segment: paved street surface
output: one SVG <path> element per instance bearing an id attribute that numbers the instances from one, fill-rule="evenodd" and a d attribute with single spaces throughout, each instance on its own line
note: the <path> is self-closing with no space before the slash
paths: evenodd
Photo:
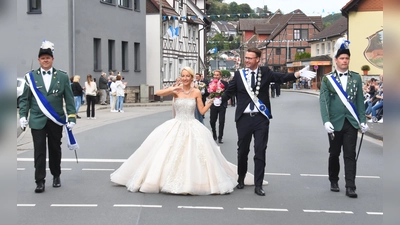
<path id="1" fill-rule="evenodd" d="M 18 224 L 141 224 L 230 224 L 300 224 L 314 225 L 325 224 L 352 224 L 375 225 L 383 223 L 383 142 L 365 135 L 358 163 L 358 176 L 356 180 L 358 199 L 351 199 L 345 196 L 344 179 L 339 180 L 341 191 L 336 193 L 330 191 L 327 175 L 328 138 L 320 120 L 318 99 L 316 95 L 285 91 L 280 97 L 271 99 L 273 118 L 271 122 L 269 144 L 267 151 L 267 165 L 265 178 L 270 184 L 263 189 L 267 192 L 265 197 L 255 196 L 253 185 L 226 195 L 198 196 L 185 196 L 165 194 L 129 193 L 125 187 L 115 185 L 109 181 L 109 175 L 138 148 L 149 133 L 156 127 L 172 117 L 171 106 L 168 102 L 158 106 L 125 107 L 125 113 L 112 113 L 105 107 L 98 106 L 95 120 L 87 120 L 81 112 L 82 117 L 74 128 L 74 132 L 81 148 L 78 151 L 79 163 L 76 163 L 74 153 L 63 144 L 63 154 L 61 182 L 63 186 L 57 189 L 51 186 L 52 175 L 48 173 L 45 193 L 35 194 L 32 142 L 29 129 L 21 134 L 17 141 L 17 193 Z M 236 164 L 236 130 L 234 120 L 234 107 L 228 106 L 225 127 L 224 144 L 220 144 L 221 150 L 229 162 Z M 253 148 L 249 155 L 249 172 L 253 171 Z M 204 124 L 209 128 L 209 111 Z M 343 159 L 341 163 L 343 169 Z"/>

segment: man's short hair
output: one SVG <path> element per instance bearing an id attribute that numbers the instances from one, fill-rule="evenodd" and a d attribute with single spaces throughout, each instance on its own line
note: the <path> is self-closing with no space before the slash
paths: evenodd
<path id="1" fill-rule="evenodd" d="M 246 51 L 248 52 L 252 52 L 255 53 L 258 58 L 262 57 L 261 56 L 261 50 L 260 50 L 257 48 L 250 48 Z"/>

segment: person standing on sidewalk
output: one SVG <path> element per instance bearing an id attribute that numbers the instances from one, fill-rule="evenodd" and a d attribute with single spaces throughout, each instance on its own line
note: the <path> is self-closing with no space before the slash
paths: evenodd
<path id="1" fill-rule="evenodd" d="M 97 92 L 97 87 L 96 82 L 94 82 L 91 74 L 88 74 L 87 76 L 87 80 L 85 83 L 85 89 L 87 105 L 87 111 L 86 109 L 87 118 L 90 119 L 96 119 L 95 114 L 95 104 Z M 90 109 L 91 107 L 91 111 Z"/>
<path id="2" fill-rule="evenodd" d="M 108 82 L 106 77 L 106 73 L 104 72 L 103 71 L 99 79 L 99 84 L 100 100 L 100 104 L 102 105 L 106 105 L 107 92 L 108 88 Z"/>
<path id="3" fill-rule="evenodd" d="M 81 118 L 78 114 L 80 106 L 81 106 L 82 102 L 83 89 L 81 85 L 80 84 L 80 77 L 81 76 L 77 75 L 73 77 L 73 82 L 71 86 L 73 92 L 75 105 L 76 111 L 76 118 L 79 119 Z"/>
<path id="4" fill-rule="evenodd" d="M 350 55 L 350 51 L 348 47 L 349 42 L 343 38 L 339 38 L 335 45 L 336 52 L 335 57 L 336 70 L 324 76 L 321 83 L 320 94 L 320 110 L 323 123 L 329 138 L 329 156 L 328 169 L 330 184 L 330 190 L 334 192 L 339 192 L 340 190 L 338 183 L 340 166 L 339 161 L 341 150 L 343 147 L 343 153 L 345 173 L 345 179 L 346 195 L 351 198 L 357 198 L 355 181 L 356 173 L 356 149 L 358 129 L 364 134 L 369 128 L 366 122 L 362 78 L 358 73 L 349 70 Z"/>
<path id="5" fill-rule="evenodd" d="M 48 41 L 43 41 L 42 45 L 39 51 L 38 58 L 40 68 L 27 73 L 25 77 L 26 83 L 20 99 L 19 107 L 20 123 L 21 128 L 24 129 L 28 126 L 28 113 L 29 115 L 29 127 L 30 125 L 33 140 L 34 154 L 35 179 L 36 185 L 35 193 L 41 193 L 45 191 L 46 163 L 46 149 L 48 149 L 49 166 L 51 174 L 53 175 L 53 187 L 57 188 L 61 186 L 60 176 L 61 174 L 61 142 L 63 127 L 64 125 L 71 131 L 76 122 L 76 111 L 74 101 L 74 97 L 71 88 L 69 76 L 64 71 L 55 69 L 53 66 L 54 57 L 53 59 L 54 44 Z"/>
<path id="6" fill-rule="evenodd" d="M 125 90 L 127 83 L 128 82 L 122 82 L 122 76 L 120 75 L 119 74 L 116 78 L 115 86 L 116 88 L 116 110 L 119 112 L 123 113 L 123 104 L 124 100 Z"/>

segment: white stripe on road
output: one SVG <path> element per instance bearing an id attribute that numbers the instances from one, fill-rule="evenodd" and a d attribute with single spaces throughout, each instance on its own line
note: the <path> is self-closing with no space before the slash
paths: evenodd
<path id="1" fill-rule="evenodd" d="M 113 163 L 115 162 L 122 163 L 126 161 L 126 159 L 83 159 L 79 158 L 78 161 L 81 162 L 106 162 Z M 17 158 L 17 161 L 24 162 L 32 162 L 35 160 L 32 158 Z M 64 158 L 60 161 L 65 162 L 76 162 L 76 159 L 74 158 Z M 48 161 L 48 158 L 45 160 Z"/>
<path id="2" fill-rule="evenodd" d="M 287 209 L 271 208 L 238 208 L 238 210 L 249 211 L 267 211 L 282 212 L 286 212 L 289 210 Z"/>
<path id="3" fill-rule="evenodd" d="M 114 204 L 113 207 L 134 207 L 149 208 L 162 208 L 162 205 L 144 205 L 128 204 Z"/>
<path id="4" fill-rule="evenodd" d="M 338 214 L 355 214 L 351 211 L 343 211 L 327 210 L 303 210 L 304 212 L 317 213 L 323 213 Z"/>
<path id="5" fill-rule="evenodd" d="M 328 175 L 320 174 L 300 174 L 300 176 L 311 177 L 328 177 Z"/>
<path id="6" fill-rule="evenodd" d="M 300 174 L 300 176 L 307 177 L 328 177 L 328 175 L 324 174 Z M 357 178 L 361 178 L 376 179 L 380 179 L 380 176 L 356 176 Z"/>
<path id="7" fill-rule="evenodd" d="M 82 171 L 113 171 L 116 169 L 102 169 L 88 168 L 82 168 Z"/>
<path id="8" fill-rule="evenodd" d="M 24 168 L 17 168 L 17 171 L 24 171 L 26 169 Z"/>
<path id="9" fill-rule="evenodd" d="M 289 176 L 292 174 L 286 173 L 265 173 L 265 175 L 269 175 L 282 176 Z"/>
<path id="10" fill-rule="evenodd" d="M 32 207 L 36 206 L 36 204 L 17 204 L 17 207 Z"/>
<path id="11" fill-rule="evenodd" d="M 95 204 L 52 204 L 49 206 L 54 207 L 96 207 L 99 205 Z"/>
<path id="12" fill-rule="evenodd" d="M 179 209 L 212 209 L 223 210 L 223 207 L 216 207 L 200 206 L 178 206 Z"/>
<path id="13" fill-rule="evenodd" d="M 70 171 L 73 169 L 71 168 L 61 168 L 61 170 L 66 171 Z M 47 168 L 45 169 L 48 171 L 51 169 Z"/>
<path id="14" fill-rule="evenodd" d="M 365 212 L 369 215 L 383 215 L 383 212 Z"/>

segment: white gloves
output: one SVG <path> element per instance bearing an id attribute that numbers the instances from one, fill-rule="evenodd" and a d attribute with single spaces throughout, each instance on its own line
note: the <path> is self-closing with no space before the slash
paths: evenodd
<path id="1" fill-rule="evenodd" d="M 215 98 L 213 104 L 216 106 L 220 106 L 222 102 L 221 98 Z"/>
<path id="2" fill-rule="evenodd" d="M 324 125 L 327 132 L 328 134 L 329 132 L 329 134 L 334 132 L 334 128 L 332 124 L 330 122 L 326 122 Z"/>
<path id="3" fill-rule="evenodd" d="M 27 119 L 25 117 L 21 117 L 23 118 L 20 118 L 20 126 L 22 130 L 23 128 L 23 130 L 27 127 L 28 123 Z"/>
<path id="4" fill-rule="evenodd" d="M 68 122 L 66 125 L 67 128 L 71 130 L 72 130 L 72 129 L 75 125 L 75 123 L 73 122 Z"/>
<path id="5" fill-rule="evenodd" d="M 364 133 L 368 131 L 369 130 L 369 126 L 365 123 L 361 123 L 360 126 L 361 124 L 361 132 Z"/>
<path id="6" fill-rule="evenodd" d="M 300 77 L 303 77 L 307 79 L 311 79 L 315 77 L 316 76 L 316 72 L 310 71 L 309 72 L 309 67 L 308 65 L 306 66 L 302 69 L 299 71 L 300 75 Z"/>

